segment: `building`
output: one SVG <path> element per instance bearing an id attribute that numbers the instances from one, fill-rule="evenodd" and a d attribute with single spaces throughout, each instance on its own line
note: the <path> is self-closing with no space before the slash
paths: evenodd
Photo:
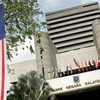
<path id="1" fill-rule="evenodd" d="M 41 44 L 38 44 L 37 42 L 37 38 L 35 37 L 34 41 L 35 39 L 35 47 L 36 55 L 37 69 L 39 73 L 44 75 L 46 79 L 50 79 L 54 77 L 54 70 L 58 69 L 57 64 L 56 58 L 56 54 L 58 53 L 56 48 L 52 41 L 50 41 L 52 40 L 48 38 L 48 34 L 46 33 L 42 33 L 41 42 Z M 44 49 L 43 53 L 40 52 L 42 46 L 43 50 Z"/>
<path id="2" fill-rule="evenodd" d="M 35 44 L 36 58 L 35 62 L 37 69 L 37 71 L 45 76 L 47 80 L 53 88 L 55 90 L 50 94 L 58 96 L 62 96 L 64 94 L 71 94 L 75 93 L 84 92 L 88 90 L 95 89 L 100 87 L 100 68 L 97 64 L 100 57 L 100 9 L 97 1 L 92 3 L 86 4 L 74 7 L 61 10 L 57 11 L 51 12 L 46 13 L 46 20 L 49 27 L 48 31 L 49 35 L 46 33 L 41 33 L 43 34 L 40 40 L 41 40 L 41 44 L 37 44 L 37 39 L 35 36 Z M 42 46 L 44 49 L 43 53 L 40 52 L 41 48 Z M 27 70 L 24 66 L 23 71 L 24 69 L 26 74 Z M 10 68 L 15 68 L 13 64 L 9 66 L 13 66 Z M 62 76 L 59 75 L 59 71 L 64 74 L 61 74 Z M 29 69 L 33 68 L 32 67 L 31 65 L 30 67 L 27 65 Z M 18 77 L 18 76 L 19 71 L 16 76 L 14 77 Z M 19 68 L 22 67 L 21 63 L 19 67 Z M 16 79 L 11 77 L 11 75 L 10 74 L 11 79 Z M 82 68 L 83 69 L 85 70 L 83 72 Z M 95 64 L 93 63 L 95 60 Z M 50 37 L 49 39 L 47 38 Z M 17 66 L 16 68 L 17 71 Z"/>
<path id="3" fill-rule="evenodd" d="M 86 4 L 70 8 L 65 9 L 52 12 L 50 12 L 46 13 L 46 17 L 47 25 L 49 26 L 48 31 L 49 35 L 56 47 L 58 51 L 58 53 L 67 52 L 72 50 L 81 49 L 79 48 L 89 47 L 94 45 L 93 38 L 92 22 L 96 19 L 100 18 L 100 10 L 99 6 L 97 2 L 93 2 L 93 3 Z"/>
<path id="4" fill-rule="evenodd" d="M 57 49 L 58 53 L 56 56 L 57 61 L 58 69 L 63 70 L 60 72 L 64 72 L 67 70 L 67 74 L 66 76 L 61 78 L 48 80 L 48 81 L 50 84 L 54 89 L 52 95 L 56 95 L 56 98 L 57 96 L 59 100 L 61 100 L 63 96 L 75 93 L 78 94 L 81 92 L 82 93 L 88 91 L 90 92 L 91 90 L 100 89 L 100 78 L 98 77 L 100 70 L 96 67 L 99 70 L 90 70 L 83 72 L 85 73 L 81 72 L 77 73 L 69 74 L 71 70 L 73 71 L 77 69 L 79 69 L 80 66 L 85 68 L 88 66 L 90 67 L 89 61 L 90 61 L 92 65 L 92 62 L 94 58 L 97 63 L 99 58 L 100 60 L 100 9 L 97 1 L 92 3 L 86 4 L 70 8 L 57 11 L 51 12 L 46 13 L 46 17 L 47 25 L 49 26 L 48 31 L 49 35 L 51 39 L 55 45 Z M 77 59 L 77 64 L 76 66 L 76 62 L 73 61 L 73 58 Z M 66 69 L 66 65 L 68 67 L 69 69 Z M 97 96 L 95 93 L 93 94 L 96 96 Z M 81 64 L 84 63 L 84 65 Z M 70 68 L 71 66 L 72 68 L 72 69 Z M 85 99 L 84 96 L 83 99 Z M 91 77 L 92 75 L 92 79 Z"/>
<path id="5" fill-rule="evenodd" d="M 9 67 L 11 71 L 10 70 L 9 79 L 10 83 L 12 83 L 16 82 L 18 78 L 21 74 L 25 74 L 30 71 L 33 70 L 37 71 L 37 68 L 36 59 L 32 59 L 34 60 L 30 60 L 16 63 L 10 64 Z"/>
<path id="6" fill-rule="evenodd" d="M 94 44 L 96 45 L 99 58 L 98 56 L 99 60 L 100 58 L 100 18 L 94 20 L 92 26 L 93 26 L 93 30 L 94 36 L 93 34 L 94 38 Z"/>

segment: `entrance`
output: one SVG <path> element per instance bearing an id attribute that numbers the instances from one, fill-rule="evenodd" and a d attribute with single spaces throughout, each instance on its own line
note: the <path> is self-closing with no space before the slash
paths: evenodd
<path id="1" fill-rule="evenodd" d="M 94 89 L 96 90 L 91 90 L 90 92 L 90 90 L 86 92 L 87 91 L 83 92 L 79 91 L 79 93 L 76 93 L 68 95 L 64 94 L 60 95 L 56 95 L 57 100 L 72 100 L 70 99 L 76 100 L 74 99 L 78 100 L 82 100 L 80 99 L 86 100 L 88 98 L 100 98 L 100 89 Z"/>

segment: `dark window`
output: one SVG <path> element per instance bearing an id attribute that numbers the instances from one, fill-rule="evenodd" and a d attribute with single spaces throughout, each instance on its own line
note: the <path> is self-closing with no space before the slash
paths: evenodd
<path id="1" fill-rule="evenodd" d="M 41 59 L 43 59 L 43 56 L 41 56 Z"/>
<path id="2" fill-rule="evenodd" d="M 79 29 L 87 28 L 88 27 L 92 27 L 92 25 L 86 25 L 84 26 L 78 27 L 71 29 L 66 29 L 68 30 L 64 29 L 66 30 L 61 30 L 57 32 L 50 33 L 49 36 L 56 34 L 58 34 L 62 32 L 66 32 L 70 31 L 74 30 L 72 31 Z"/>

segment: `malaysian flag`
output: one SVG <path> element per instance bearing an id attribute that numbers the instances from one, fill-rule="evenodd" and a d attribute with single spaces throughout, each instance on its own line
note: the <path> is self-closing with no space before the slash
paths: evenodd
<path id="1" fill-rule="evenodd" d="M 4 20 L 4 10 L 3 12 L 4 8 L 3 10 L 3 5 L 1 2 L 0 7 L 0 100 L 6 100 L 6 74 L 7 76 L 6 69 L 7 68 L 6 61 L 6 50 L 5 37 L 5 33 Z"/>

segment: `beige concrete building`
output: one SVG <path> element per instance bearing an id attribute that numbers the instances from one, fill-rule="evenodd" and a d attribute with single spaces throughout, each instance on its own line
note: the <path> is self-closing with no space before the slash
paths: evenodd
<path id="1" fill-rule="evenodd" d="M 50 79 L 58 76 L 56 75 L 55 70 L 57 70 L 58 66 L 57 68 L 57 63 L 56 59 L 57 49 L 56 50 L 55 46 L 49 37 L 47 33 L 42 33 L 42 36 L 40 40 L 41 40 L 41 43 L 39 44 L 37 43 L 37 39 L 35 36 L 35 44 L 36 58 L 37 66 L 37 70 L 40 74 L 44 74 L 44 75 L 46 79 Z M 40 51 L 40 50 L 41 46 L 44 50 L 42 54 Z"/>
<path id="2" fill-rule="evenodd" d="M 30 71 L 32 70 L 37 71 L 37 68 L 36 59 L 32 59 L 34 60 L 30 60 L 16 63 L 10 64 L 9 67 L 11 71 L 10 70 L 9 79 L 10 83 L 16 82 L 18 78 L 21 74 L 25 74 Z"/>
<path id="3" fill-rule="evenodd" d="M 99 60 L 100 58 L 100 18 L 96 19 L 93 21 L 93 27 L 94 39 L 94 44 L 95 44 L 97 48 L 99 58 L 98 56 Z"/>
<path id="4" fill-rule="evenodd" d="M 94 46 L 93 38 L 92 23 L 94 20 L 100 18 L 100 9 L 98 3 L 99 2 L 94 2 L 92 3 L 86 4 L 70 8 L 60 10 L 46 13 L 46 17 L 47 25 L 49 26 L 48 31 L 49 35 L 56 47 L 58 51 L 58 53 L 68 52 L 69 51 L 78 49 L 86 47 Z"/>

